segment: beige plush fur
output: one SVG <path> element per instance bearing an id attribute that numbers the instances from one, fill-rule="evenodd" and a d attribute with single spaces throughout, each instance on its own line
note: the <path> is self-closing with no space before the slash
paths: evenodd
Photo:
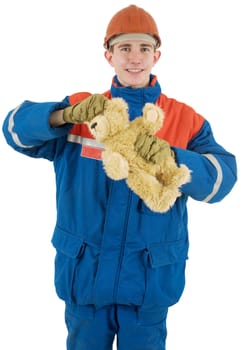
<path id="1" fill-rule="evenodd" d="M 146 161 L 135 152 L 134 145 L 138 135 L 143 134 L 154 135 L 162 126 L 164 118 L 164 112 L 157 106 L 148 102 L 143 109 L 143 115 L 129 122 L 128 107 L 125 101 L 120 98 L 114 98 L 108 101 L 108 105 L 103 115 L 96 116 L 89 124 L 89 128 L 96 140 L 104 144 L 105 149 L 102 154 L 103 165 L 106 172 L 109 177 L 114 180 L 126 179 L 127 184 L 146 204 L 152 211 L 159 212 L 166 212 L 174 204 L 176 200 L 181 194 L 179 187 L 184 184 L 190 181 L 190 170 L 184 165 L 178 166 L 171 154 L 164 159 L 161 164 L 156 164 Z"/>

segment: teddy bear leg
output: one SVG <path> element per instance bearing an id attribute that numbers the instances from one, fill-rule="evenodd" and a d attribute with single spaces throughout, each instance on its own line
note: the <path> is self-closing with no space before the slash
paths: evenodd
<path id="1" fill-rule="evenodd" d="M 179 169 L 177 177 L 178 186 L 180 187 L 182 185 L 191 181 L 191 172 L 187 166 L 182 164 L 178 169 Z"/>
<path id="2" fill-rule="evenodd" d="M 158 177 L 158 179 L 162 185 L 162 187 L 159 193 L 159 198 L 156 197 L 156 201 L 150 200 L 155 203 L 154 210 L 161 212 L 165 212 L 171 208 L 174 204 L 177 198 L 181 196 L 181 192 L 179 188 L 184 184 L 190 181 L 191 177 L 190 175 L 190 171 L 184 164 L 179 167 L 174 167 L 168 171 L 166 170 L 162 175 Z M 149 206 L 151 204 L 148 202 Z"/>
<path id="3" fill-rule="evenodd" d="M 174 186 L 179 187 L 186 183 L 188 183 L 191 179 L 191 173 L 187 166 L 183 165 L 183 164 L 179 167 L 175 164 L 173 164 L 175 165 L 170 167 L 170 164 L 166 163 L 162 168 L 166 170 L 165 171 L 158 174 L 157 175 L 157 179 L 166 187 L 170 185 L 170 186 Z"/>
<path id="4" fill-rule="evenodd" d="M 128 177 L 126 181 L 131 190 L 137 194 L 146 204 L 150 209 L 156 212 L 161 212 L 167 210 L 168 206 L 162 204 L 162 199 L 163 195 L 164 187 L 156 178 L 156 177 L 144 172 L 139 170 L 135 172 L 130 171 Z"/>
<path id="5" fill-rule="evenodd" d="M 128 177 L 126 181 L 128 185 L 145 203 L 152 211 L 156 212 L 163 213 L 167 211 L 172 207 L 176 200 L 181 194 L 178 188 L 174 182 L 168 185 L 165 185 L 157 180 L 155 177 L 144 172 L 138 172 L 132 173 L 130 172 Z"/>
<path id="6" fill-rule="evenodd" d="M 129 168 L 128 161 L 124 158 L 119 153 L 106 150 L 102 152 L 102 154 L 103 166 L 105 170 L 107 175 L 112 179 L 115 180 L 119 180 L 127 178 L 129 170 Z"/>
<path id="7" fill-rule="evenodd" d="M 163 213 L 169 210 L 174 204 L 176 200 L 181 194 L 177 186 L 169 185 L 170 186 L 165 186 L 161 185 L 160 187 L 159 185 L 159 191 L 150 193 L 150 194 L 145 200 L 146 205 L 153 211 Z"/>

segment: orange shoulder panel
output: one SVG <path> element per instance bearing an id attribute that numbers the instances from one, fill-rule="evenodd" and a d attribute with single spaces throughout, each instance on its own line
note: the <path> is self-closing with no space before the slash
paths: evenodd
<path id="1" fill-rule="evenodd" d="M 85 99 L 91 95 L 91 93 L 87 92 L 79 92 L 74 94 L 73 93 L 70 97 L 69 95 L 69 101 L 71 105 L 73 105 Z"/>
<path id="2" fill-rule="evenodd" d="M 204 118 L 200 115 L 195 112 L 192 108 L 185 104 L 177 101 L 174 99 L 169 98 L 162 93 L 157 102 L 158 105 L 163 109 L 164 113 L 164 123 L 162 127 L 155 135 L 164 139 L 169 142 L 171 146 L 174 146 L 186 149 L 190 140 L 198 133 L 202 126 L 204 122 Z"/>

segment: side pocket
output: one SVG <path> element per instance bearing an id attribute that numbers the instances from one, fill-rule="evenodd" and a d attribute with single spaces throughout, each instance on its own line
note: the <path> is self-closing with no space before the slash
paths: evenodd
<path id="1" fill-rule="evenodd" d="M 150 305 L 155 305 L 164 307 L 168 307 L 176 303 L 181 297 L 185 284 L 185 270 L 188 251 L 188 241 L 176 241 L 178 242 L 159 243 L 151 246 L 146 250 L 147 258 L 147 281 L 145 297 L 143 307 Z"/>
<path id="2" fill-rule="evenodd" d="M 85 248 L 85 244 L 80 237 L 73 236 L 67 233 L 59 228 L 56 228 L 54 234 L 52 238 L 52 243 L 56 250 L 55 265 L 55 277 L 54 281 L 57 295 L 68 303 L 73 303 L 73 287 L 75 271 L 78 260 L 82 258 Z"/>
<path id="3" fill-rule="evenodd" d="M 95 280 L 99 262 L 100 249 L 96 246 L 90 243 L 85 242 L 81 237 L 72 235 L 64 231 L 57 227 L 52 238 L 52 242 L 57 252 L 55 260 L 55 284 L 57 295 L 68 303 L 73 303 L 81 305 L 94 304 L 94 290 Z"/>

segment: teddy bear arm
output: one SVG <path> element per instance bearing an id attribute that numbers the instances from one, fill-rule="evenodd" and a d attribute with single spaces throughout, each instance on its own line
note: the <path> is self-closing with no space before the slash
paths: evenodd
<path id="1" fill-rule="evenodd" d="M 110 150 L 107 150 L 103 151 L 102 156 L 103 165 L 107 175 L 112 179 L 115 180 L 119 180 L 127 178 L 129 170 L 129 167 L 128 162 L 120 153 L 111 151 Z"/>

